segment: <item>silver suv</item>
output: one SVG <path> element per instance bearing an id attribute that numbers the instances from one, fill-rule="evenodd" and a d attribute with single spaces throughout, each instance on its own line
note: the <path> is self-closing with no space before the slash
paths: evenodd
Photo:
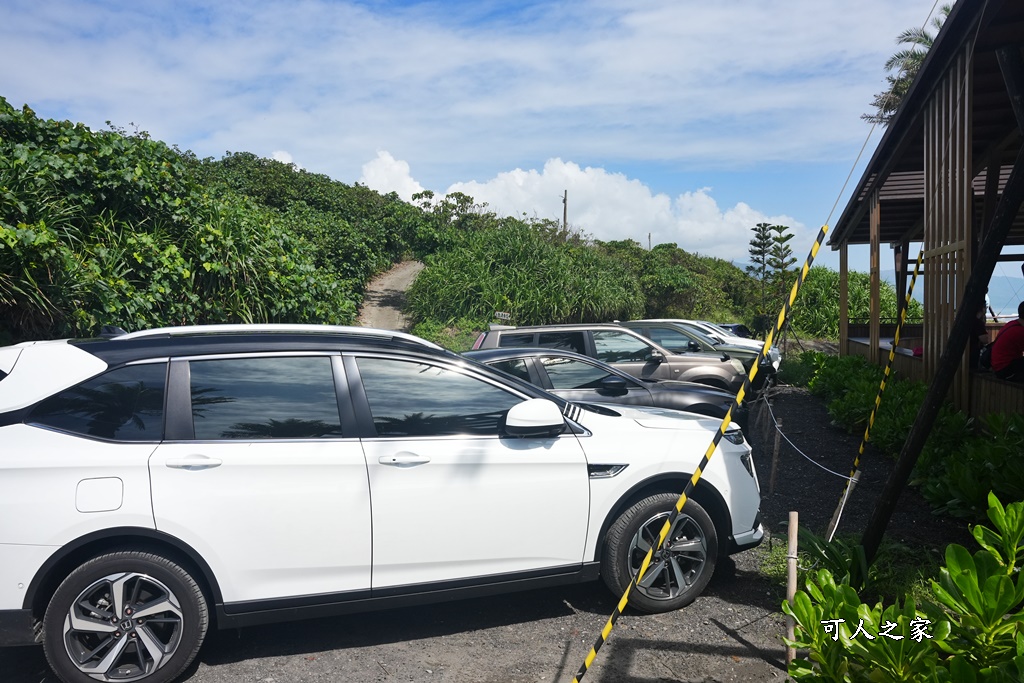
<path id="1" fill-rule="evenodd" d="M 473 349 L 524 347 L 550 348 L 571 351 L 600 360 L 638 378 L 645 379 L 667 379 L 697 382 L 737 393 L 746 378 L 746 371 L 741 363 L 725 354 L 701 352 L 698 347 L 687 351 L 671 352 L 634 331 L 616 324 L 600 324 L 594 323 L 520 327 L 496 326 L 480 335 L 474 344 Z"/>

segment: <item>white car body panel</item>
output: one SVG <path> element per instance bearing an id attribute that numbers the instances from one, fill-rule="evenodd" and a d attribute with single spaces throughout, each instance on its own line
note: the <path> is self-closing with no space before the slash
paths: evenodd
<path id="1" fill-rule="evenodd" d="M 3 456 L 0 463 L 0 609 L 22 608 L 26 590 L 42 564 L 63 546 L 91 533 L 115 527 L 136 527 L 150 529 L 154 527 L 149 497 L 149 479 L 146 462 L 156 445 L 152 443 L 109 443 L 90 440 L 39 427 L 15 423 L 0 430 Z M 115 500 L 109 495 L 91 498 L 102 511 L 81 511 L 83 489 L 91 489 L 93 482 L 120 482 L 120 496 Z"/>
<path id="2" fill-rule="evenodd" d="M 204 557 L 216 575 L 226 602 L 337 592 L 369 588 L 371 555 L 369 492 L 363 455 L 358 439 L 288 441 L 163 443 L 150 460 L 156 528 L 189 544 Z M 204 458 L 220 460 L 221 464 L 205 469 L 181 469 L 171 466 L 187 458 L 202 467 Z"/>
<path id="3" fill-rule="evenodd" d="M 604 407 L 622 415 L 618 418 L 585 411 L 579 418 L 580 424 L 593 432 L 593 436 L 580 438 L 591 464 L 628 464 L 620 474 L 612 478 L 592 480 L 592 511 L 587 544 L 588 558 L 593 555 L 600 540 L 597 536 L 608 513 L 628 490 L 645 480 L 669 472 L 691 475 L 703 457 L 721 421 L 673 410 L 608 404 Z M 747 472 L 740 458 L 751 451 L 746 444 L 736 445 L 723 439 L 702 474 L 701 481 L 715 488 L 729 506 L 732 514 L 732 533 L 736 535 L 751 531 L 758 512 L 760 499 L 758 480 Z M 637 449 L 641 443 L 645 450 Z"/>
<path id="4" fill-rule="evenodd" d="M 53 553 L 58 552 L 61 546 L 47 545 L 34 545 L 0 543 L 0 551 L 4 561 L 0 563 L 0 609 L 21 609 L 24 605 L 27 589 L 39 569 Z"/>
<path id="5" fill-rule="evenodd" d="M 149 493 L 148 458 L 157 446 L 153 443 L 117 443 L 86 439 L 39 427 L 17 424 L 2 428 L 3 456 L 0 460 L 0 544 L 36 544 L 60 546 L 87 534 L 113 527 L 139 527 L 152 529 L 154 525 Z M 78 508 L 82 481 L 118 478 L 122 482 L 120 503 L 106 512 L 80 512 Z"/>
<path id="6" fill-rule="evenodd" d="M 373 588 L 379 588 L 565 566 L 583 562 L 589 506 L 588 464 L 576 436 L 569 434 L 547 439 L 480 437 L 386 438 L 364 440 L 372 494 L 374 545 Z M 420 461 L 386 465 L 395 458 Z"/>

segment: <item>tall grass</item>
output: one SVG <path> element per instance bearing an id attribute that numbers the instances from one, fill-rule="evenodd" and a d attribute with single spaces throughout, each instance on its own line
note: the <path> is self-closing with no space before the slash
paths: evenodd
<path id="1" fill-rule="evenodd" d="M 642 298 L 636 280 L 625 271 L 619 262 L 591 248 L 552 240 L 538 229 L 517 221 L 503 221 L 494 227 L 466 234 L 457 247 L 433 255 L 407 295 L 416 321 L 436 321 L 444 323 L 460 319 L 488 322 L 497 311 L 510 313 L 514 325 L 603 321 L 635 317 L 643 311 Z"/>

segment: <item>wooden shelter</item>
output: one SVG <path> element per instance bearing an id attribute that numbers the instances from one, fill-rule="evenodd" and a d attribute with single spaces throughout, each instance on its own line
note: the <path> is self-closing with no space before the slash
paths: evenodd
<path id="1" fill-rule="evenodd" d="M 1012 247 L 1024 245 L 1024 135 L 1024 0 L 959 0 L 946 20 L 917 77 L 887 129 L 832 234 L 829 245 L 840 252 L 840 353 L 862 355 L 880 364 L 886 361 L 896 321 L 880 321 L 880 268 L 883 244 L 890 250 L 897 275 L 897 296 L 903 300 L 920 245 L 925 256 L 922 265 L 924 321 L 904 328 L 895 371 L 931 383 L 943 373 L 952 373 L 947 398 L 971 415 L 992 412 L 1024 412 L 1024 385 L 1000 381 L 990 373 L 970 371 L 968 333 L 972 316 L 983 304 L 985 291 L 996 261 L 1024 261 Z M 847 285 L 849 245 L 870 245 L 870 318 L 865 321 L 850 320 Z M 911 353 L 914 346 L 922 349 L 919 358 Z"/>

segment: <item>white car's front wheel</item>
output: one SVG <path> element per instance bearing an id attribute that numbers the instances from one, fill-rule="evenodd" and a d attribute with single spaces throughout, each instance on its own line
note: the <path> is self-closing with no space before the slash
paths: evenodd
<path id="1" fill-rule="evenodd" d="M 44 649 L 50 665 L 63 681 L 74 683 L 141 681 L 148 683 L 166 683 L 175 679 L 195 657 L 205 636 L 209 621 L 208 608 L 201 589 L 185 569 L 165 557 L 137 551 L 122 551 L 96 557 L 80 566 L 65 579 L 50 601 L 44 619 Z"/>
<path id="2" fill-rule="evenodd" d="M 649 567 L 629 598 L 629 604 L 645 612 L 665 612 L 678 609 L 690 603 L 703 591 L 713 574 L 718 552 L 717 534 L 711 518 L 697 502 L 689 498 L 681 513 L 677 516 L 661 548 L 654 553 Z M 638 572 L 647 553 L 656 543 L 665 522 L 678 499 L 678 495 L 663 493 L 643 498 L 623 512 L 609 528 L 602 557 L 601 571 L 606 585 L 620 596 Z"/>

